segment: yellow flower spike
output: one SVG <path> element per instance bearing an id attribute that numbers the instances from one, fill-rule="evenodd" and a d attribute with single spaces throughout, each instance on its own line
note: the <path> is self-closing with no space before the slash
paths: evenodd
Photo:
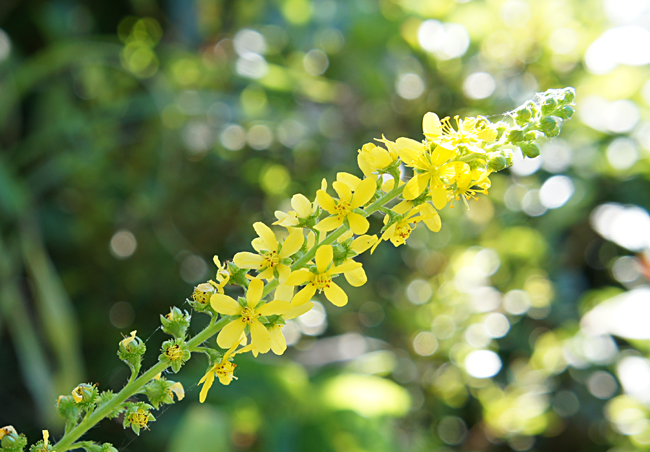
<path id="1" fill-rule="evenodd" d="M 222 329 L 217 337 L 217 342 L 220 347 L 227 349 L 240 342 L 242 336 L 247 326 L 251 331 L 251 343 L 264 354 L 270 349 L 270 336 L 265 326 L 258 319 L 262 316 L 283 314 L 291 309 L 290 302 L 275 300 L 257 307 L 264 289 L 264 282 L 258 278 L 250 281 L 246 296 L 246 304 L 244 308 L 231 297 L 221 294 L 214 294 L 211 298 L 211 306 L 221 314 L 236 317 Z"/>
<path id="2" fill-rule="evenodd" d="M 284 241 L 280 250 L 280 245 L 271 229 L 263 223 L 257 222 L 253 225 L 259 237 L 253 240 L 252 244 L 258 254 L 247 252 L 242 252 L 238 253 L 234 256 L 233 261 L 238 267 L 246 269 L 254 269 L 258 271 L 258 277 L 263 279 L 270 280 L 274 278 L 276 273 L 280 283 L 284 282 L 291 272 L 290 267 L 281 261 L 288 258 L 300 250 L 305 240 L 301 229 L 294 229 Z"/>
<path id="3" fill-rule="evenodd" d="M 362 285 L 364 282 L 365 271 L 362 277 L 358 269 L 362 267 L 361 263 L 355 262 L 350 259 L 346 260 L 342 265 L 336 267 L 332 267 L 333 261 L 333 250 L 331 245 L 322 245 L 316 252 L 315 260 L 316 266 L 316 273 L 303 269 L 293 272 L 285 284 L 294 286 L 305 285 L 294 297 L 292 301 L 292 305 L 297 306 L 301 306 L 306 303 L 314 296 L 317 291 L 324 292 L 327 299 L 335 305 L 341 307 L 348 303 L 348 296 L 337 284 L 332 281 L 332 278 L 343 273 L 351 284 L 356 285 Z"/>
<path id="4" fill-rule="evenodd" d="M 363 234 L 369 229 L 369 223 L 367 219 L 352 210 L 362 207 L 372 198 L 376 191 L 376 181 L 374 177 L 369 177 L 360 182 L 353 192 L 348 184 L 338 180 L 332 184 L 334 189 L 339 196 L 339 200 L 335 201 L 326 191 L 320 189 L 317 193 L 317 199 L 321 207 L 332 215 L 324 219 L 315 226 L 315 229 L 323 232 L 327 232 L 336 229 L 342 225 L 347 218 L 351 230 L 356 234 Z"/>
<path id="5" fill-rule="evenodd" d="M 176 395 L 178 401 L 182 401 L 185 396 L 185 392 L 183 387 L 181 383 L 180 382 L 176 382 L 168 389 L 171 391 Z"/>

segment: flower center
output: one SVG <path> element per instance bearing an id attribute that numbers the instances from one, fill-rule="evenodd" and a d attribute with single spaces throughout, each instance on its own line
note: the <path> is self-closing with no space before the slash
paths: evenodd
<path id="1" fill-rule="evenodd" d="M 343 219 L 345 217 L 352 211 L 351 204 L 348 202 L 343 200 L 339 200 L 336 204 L 335 210 L 337 215 L 339 219 Z"/>
<path id="2" fill-rule="evenodd" d="M 317 274 L 311 283 L 316 289 L 321 290 L 328 289 L 332 283 L 332 279 L 327 272 L 322 274 Z"/>
<path id="3" fill-rule="evenodd" d="M 245 323 L 250 325 L 251 324 L 260 316 L 260 314 L 256 314 L 254 309 L 248 307 L 243 309 L 242 314 L 241 320 Z"/>
<path id="4" fill-rule="evenodd" d="M 263 256 L 264 260 L 261 265 L 261 268 L 275 268 L 279 263 L 280 259 L 278 254 L 276 251 L 272 251 L 267 253 Z"/>
<path id="5" fill-rule="evenodd" d="M 183 352 L 181 348 L 177 345 L 172 345 L 165 351 L 165 355 L 167 356 L 170 361 L 174 361 L 181 360 L 183 355 Z"/>
<path id="6" fill-rule="evenodd" d="M 148 423 L 148 414 L 145 410 L 141 409 L 138 409 L 135 413 L 131 413 L 129 416 L 129 420 L 132 424 L 136 424 L 142 428 L 146 427 Z"/>
<path id="7" fill-rule="evenodd" d="M 404 244 L 409 237 L 413 229 L 411 227 L 408 223 L 399 223 L 396 227 L 395 232 L 391 240 L 394 245 L 397 246 Z"/>

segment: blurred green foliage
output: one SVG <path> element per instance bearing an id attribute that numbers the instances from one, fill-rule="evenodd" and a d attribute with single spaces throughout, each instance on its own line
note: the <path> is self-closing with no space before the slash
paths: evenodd
<path id="1" fill-rule="evenodd" d="M 194 284 L 213 276 L 212 254 L 226 259 L 249 246 L 253 221 L 268 221 L 297 191 L 312 197 L 321 180 L 340 171 L 356 172 L 356 149 L 373 138 L 421 137 L 421 115 L 492 115 L 509 110 L 546 88 L 576 86 L 578 113 L 559 138 L 543 146 L 541 158 L 517 163 L 510 173 L 495 175 L 489 197 L 483 197 L 470 209 L 445 209 L 439 234 L 418 228 L 403 248 L 382 245 L 372 257 L 363 256 L 370 283 L 349 291 L 351 303 L 343 309 L 319 308 L 285 329 L 294 345 L 283 357 L 242 358 L 234 384 L 211 391 L 207 404 L 199 406 L 197 384 L 206 364 L 193 359 L 179 375 L 188 393 L 187 400 L 159 414 L 149 433 L 136 438 L 116 421 L 105 421 L 92 435 L 123 450 L 214 451 L 342 451 L 513 450 L 596 451 L 650 448 L 650 336 L 642 326 L 648 314 L 650 171 L 649 1 L 517 0 L 233 0 L 29 1 L 5 0 L 0 9 L 0 425 L 11 424 L 35 441 L 44 427 L 60 438 L 53 402 L 83 380 L 118 391 L 129 374 L 114 355 L 118 341 L 136 327 L 152 351 L 163 341 L 157 317 L 190 295 Z"/>

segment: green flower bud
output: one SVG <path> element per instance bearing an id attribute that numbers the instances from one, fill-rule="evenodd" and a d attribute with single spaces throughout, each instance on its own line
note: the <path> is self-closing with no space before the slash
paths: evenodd
<path id="1" fill-rule="evenodd" d="M 27 441 L 26 437 L 22 434 L 19 435 L 16 431 L 13 426 L 9 425 L 0 429 L 0 446 L 2 447 L 2 451 L 11 452 L 22 452 L 27 445 Z"/>
<path id="2" fill-rule="evenodd" d="M 519 108 L 516 112 L 516 119 L 518 123 L 523 124 L 529 121 L 531 118 L 533 114 L 531 110 L 527 108 Z"/>
<path id="3" fill-rule="evenodd" d="M 568 119 L 571 118 L 575 111 L 573 107 L 568 105 L 565 105 L 559 109 L 557 113 L 560 117 L 564 119 Z"/>
<path id="4" fill-rule="evenodd" d="M 149 382 L 143 389 L 143 391 L 146 395 L 148 399 L 155 409 L 158 409 L 161 404 L 173 404 L 174 400 L 173 396 L 175 394 L 179 401 L 184 397 L 184 389 L 180 383 L 167 380 L 161 377 L 157 377 Z"/>
<path id="5" fill-rule="evenodd" d="M 538 146 L 534 143 L 524 143 L 520 145 L 520 147 L 525 156 L 529 158 L 534 158 L 540 155 L 540 150 Z"/>
<path id="6" fill-rule="evenodd" d="M 517 143 L 523 141 L 524 137 L 524 134 L 522 130 L 518 129 L 511 129 L 508 135 L 508 140 L 512 143 Z"/>
<path id="7" fill-rule="evenodd" d="M 540 121 L 540 127 L 544 134 L 549 137 L 554 137 L 559 135 L 562 123 L 562 119 L 556 116 L 544 116 Z"/>
<path id="8" fill-rule="evenodd" d="M 170 313 L 165 316 L 160 316 L 163 332 L 178 338 L 184 338 L 186 335 L 186 331 L 190 324 L 191 316 L 187 311 L 181 311 L 178 307 L 173 307 L 170 312 Z"/>
<path id="9" fill-rule="evenodd" d="M 126 408 L 123 423 L 123 428 L 131 427 L 135 434 L 139 435 L 141 429 L 148 429 L 148 423 L 156 420 L 150 411 L 153 407 L 147 403 L 141 402 L 128 402 L 124 404 Z"/>
<path id="10" fill-rule="evenodd" d="M 562 98 L 563 103 L 573 103 L 574 100 L 576 95 L 575 89 L 571 87 L 569 87 L 564 89 L 563 93 Z"/>
<path id="11" fill-rule="evenodd" d="M 547 115 L 553 112 L 554 112 L 558 105 L 557 101 L 555 98 L 551 97 L 547 97 L 542 105 L 542 114 Z"/>
<path id="12" fill-rule="evenodd" d="M 56 406 L 57 411 L 58 415 L 67 421 L 75 423 L 81 413 L 81 409 L 75 400 L 72 395 L 66 396 L 61 395 L 58 399 Z"/>
<path id="13" fill-rule="evenodd" d="M 507 167 L 507 161 L 506 157 L 504 153 L 498 152 L 493 153 L 489 154 L 488 169 L 492 171 L 501 171 Z"/>
<path id="14" fill-rule="evenodd" d="M 178 339 L 165 341 L 162 345 L 161 353 L 158 360 L 162 361 L 169 362 L 174 373 L 177 373 L 185 362 L 190 359 L 191 355 L 189 348 L 182 338 L 176 338 Z"/>
<path id="15" fill-rule="evenodd" d="M 140 370 L 142 357 L 146 351 L 146 346 L 140 338 L 136 336 L 137 331 L 132 331 L 130 336 L 124 338 L 119 344 L 118 351 L 117 353 L 119 358 L 132 368 L 133 372 L 137 373 Z"/>
<path id="16" fill-rule="evenodd" d="M 94 406 L 98 398 L 99 394 L 97 388 L 93 385 L 83 383 L 79 385 L 73 390 L 71 395 L 77 405 L 82 409 L 86 410 Z"/>

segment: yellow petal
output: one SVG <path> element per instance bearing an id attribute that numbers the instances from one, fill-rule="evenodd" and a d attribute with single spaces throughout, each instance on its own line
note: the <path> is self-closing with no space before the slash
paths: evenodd
<path id="1" fill-rule="evenodd" d="M 358 186 L 355 192 L 351 202 L 351 208 L 357 208 L 363 206 L 370 201 L 376 191 L 376 179 L 373 177 L 368 177 L 361 182 Z"/>
<path id="2" fill-rule="evenodd" d="M 312 205 L 308 198 L 301 194 L 297 194 L 292 197 L 291 201 L 291 205 L 296 212 L 299 218 L 308 218 L 312 213 Z"/>
<path id="3" fill-rule="evenodd" d="M 339 286 L 332 282 L 328 288 L 324 289 L 325 297 L 336 306 L 341 307 L 347 304 L 348 300 L 348 296 Z"/>
<path id="4" fill-rule="evenodd" d="M 264 287 L 264 282 L 259 279 L 254 279 L 249 282 L 249 286 L 246 293 L 246 298 L 249 307 L 254 308 L 258 303 L 261 299 Z"/>
<path id="5" fill-rule="evenodd" d="M 431 178 L 430 173 L 421 173 L 419 174 L 415 174 L 409 181 L 406 185 L 403 192 L 403 198 L 406 200 L 411 200 L 416 198 L 426 189 L 430 179 Z"/>
<path id="6" fill-rule="evenodd" d="M 181 383 L 180 382 L 176 382 L 169 388 L 176 396 L 179 402 L 181 399 L 182 401 L 185 396 L 185 392 L 183 387 Z"/>
<path id="7" fill-rule="evenodd" d="M 391 156 L 388 151 L 380 147 L 376 147 L 371 151 L 371 155 L 373 160 L 373 165 L 378 169 L 383 169 L 387 167 L 393 163 Z"/>
<path id="8" fill-rule="evenodd" d="M 363 235 L 356 238 L 353 242 L 350 248 L 358 254 L 361 254 L 367 250 L 375 244 L 378 239 L 376 235 Z"/>
<path id="9" fill-rule="evenodd" d="M 212 295 L 210 299 L 210 304 L 214 310 L 221 314 L 228 315 L 238 315 L 242 313 L 242 308 L 239 303 L 232 298 L 223 294 L 217 294 Z"/>
<path id="10" fill-rule="evenodd" d="M 445 207 L 447 203 L 447 190 L 443 187 L 434 187 L 432 190 L 432 200 L 435 207 L 439 210 Z"/>
<path id="11" fill-rule="evenodd" d="M 324 273 L 332 262 L 333 260 L 333 250 L 331 245 L 323 245 L 317 249 L 315 256 L 315 260 L 318 272 L 320 273 Z"/>
<path id="12" fill-rule="evenodd" d="M 429 219 L 425 219 L 423 220 L 428 229 L 432 231 L 433 232 L 438 232 L 441 228 L 441 220 L 440 216 L 436 214 L 433 218 Z"/>
<path id="13" fill-rule="evenodd" d="M 452 158 L 455 157 L 456 153 L 455 149 L 450 150 L 440 146 L 437 146 L 432 155 L 432 160 L 434 165 L 439 166 L 446 162 Z"/>
<path id="14" fill-rule="evenodd" d="M 336 180 L 343 183 L 347 185 L 350 190 L 356 190 L 358 186 L 362 182 L 360 178 L 354 175 L 344 172 L 338 172 Z"/>
<path id="15" fill-rule="evenodd" d="M 278 251 L 278 243 L 275 235 L 271 229 L 268 226 L 261 222 L 257 222 L 252 225 L 259 236 L 264 242 L 267 251 Z"/>
<path id="16" fill-rule="evenodd" d="M 265 353 L 270 350 L 271 342 L 271 337 L 266 327 L 259 321 L 255 320 L 250 326 L 251 334 L 251 341 L 255 348 L 257 350 L 261 353 Z"/>
<path id="17" fill-rule="evenodd" d="M 407 212 L 412 208 L 413 204 L 411 201 L 405 201 L 402 201 L 396 205 L 392 208 L 391 209 L 393 212 L 401 215 Z"/>
<path id="18" fill-rule="evenodd" d="M 209 390 L 213 384 L 214 380 L 214 373 L 211 369 L 201 380 L 203 382 L 203 386 L 200 392 L 200 398 L 199 396 L 200 403 L 204 403 L 206 399 Z"/>
<path id="19" fill-rule="evenodd" d="M 331 216 L 322 220 L 317 224 L 316 224 L 314 228 L 320 231 L 324 232 L 328 232 L 335 229 L 339 228 L 343 223 L 343 219 L 336 216 Z"/>
<path id="20" fill-rule="evenodd" d="M 361 215 L 354 212 L 351 212 L 347 217 L 351 230 L 357 235 L 365 234 L 369 228 L 369 224 L 368 220 Z"/>
<path id="21" fill-rule="evenodd" d="M 371 174 L 375 169 L 366 159 L 363 154 L 359 153 L 357 157 L 357 162 L 359 167 L 365 176 L 367 176 Z"/>
<path id="22" fill-rule="evenodd" d="M 290 311 L 292 307 L 290 303 L 286 301 L 275 300 L 256 308 L 255 312 L 263 316 L 276 315 L 280 315 Z"/>
<path id="23" fill-rule="evenodd" d="M 253 239 L 251 243 L 254 249 L 259 253 L 263 251 L 269 251 L 266 245 L 264 240 L 258 237 L 258 238 Z"/>
<path id="24" fill-rule="evenodd" d="M 359 287 L 363 285 L 367 282 L 367 278 L 364 268 L 360 267 L 350 271 L 345 272 L 344 275 L 349 284 L 355 287 Z"/>
<path id="25" fill-rule="evenodd" d="M 339 199 L 348 202 L 352 202 L 352 191 L 350 187 L 345 183 L 337 180 L 332 183 L 332 186 L 337 193 L 339 197 Z"/>
<path id="26" fill-rule="evenodd" d="M 278 273 L 278 283 L 283 284 L 291 274 L 291 269 L 287 266 L 283 264 L 279 264 L 275 267 Z"/>
<path id="27" fill-rule="evenodd" d="M 294 287 L 290 285 L 287 285 L 285 280 L 285 284 L 280 284 L 276 289 L 274 295 L 274 299 L 277 300 L 289 301 L 292 299 L 294 291 Z"/>
<path id="28" fill-rule="evenodd" d="M 241 335 L 244 331 L 246 324 L 240 319 L 236 319 L 228 324 L 222 329 L 217 337 L 217 344 L 222 348 L 227 349 L 231 347 L 235 344 L 239 343 Z"/>
<path id="29" fill-rule="evenodd" d="M 362 264 L 351 259 L 347 259 L 344 263 L 340 265 L 333 268 L 330 272 L 331 275 L 334 275 L 351 271 L 356 269 L 362 267 Z"/>
<path id="30" fill-rule="evenodd" d="M 429 112 L 424 115 L 423 120 L 423 130 L 424 134 L 427 139 L 432 140 L 442 135 L 442 126 L 440 122 L 439 118 L 434 112 Z"/>
<path id="31" fill-rule="evenodd" d="M 495 140 L 498 134 L 496 130 L 492 128 L 485 128 L 478 133 L 478 138 L 484 141 L 490 142 Z"/>
<path id="32" fill-rule="evenodd" d="M 272 267 L 269 267 L 265 269 L 265 270 L 258 274 L 257 278 L 260 279 L 270 280 L 274 278 L 274 271 Z"/>
<path id="33" fill-rule="evenodd" d="M 312 280 L 314 276 L 309 270 L 305 269 L 301 269 L 291 273 L 291 274 L 284 283 L 285 285 L 290 286 L 295 286 L 304 284 Z"/>
<path id="34" fill-rule="evenodd" d="M 279 254 L 279 256 L 281 259 L 289 257 L 297 252 L 302 246 L 304 242 L 304 236 L 301 228 L 297 228 L 292 231 L 283 243 L 282 249 Z"/>
<path id="35" fill-rule="evenodd" d="M 268 330 L 271 338 L 271 350 L 277 355 L 282 355 L 287 347 L 286 340 L 281 331 L 281 325 L 275 325 Z"/>
<path id="36" fill-rule="evenodd" d="M 319 205 L 326 211 L 331 214 L 336 214 L 336 204 L 332 197 L 327 193 L 323 190 L 318 190 L 316 198 Z"/>
<path id="37" fill-rule="evenodd" d="M 290 311 L 283 315 L 284 319 L 293 319 L 302 315 L 307 312 L 311 310 L 314 304 L 310 301 L 299 306 L 294 306 Z"/>
<path id="38" fill-rule="evenodd" d="M 310 301 L 316 292 L 316 288 L 311 284 L 309 284 L 299 291 L 294 297 L 291 302 L 292 305 L 297 306 L 301 306 Z"/>
<path id="39" fill-rule="evenodd" d="M 263 267 L 264 259 L 261 255 L 248 252 L 241 252 L 234 255 L 233 261 L 239 268 L 248 269 L 260 269 Z"/>

